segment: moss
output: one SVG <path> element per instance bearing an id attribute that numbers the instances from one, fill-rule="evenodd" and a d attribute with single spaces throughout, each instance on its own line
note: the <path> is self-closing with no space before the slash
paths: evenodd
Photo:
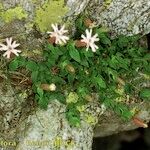
<path id="1" fill-rule="evenodd" d="M 58 148 L 62 147 L 60 146 L 63 145 L 63 141 L 62 137 L 56 136 L 53 142 L 54 146 L 54 147 Z"/>
<path id="2" fill-rule="evenodd" d="M 70 92 L 66 99 L 66 102 L 69 103 L 76 103 L 77 102 L 79 98 L 77 94 L 78 93 L 72 92 Z"/>
<path id="3" fill-rule="evenodd" d="M 104 5 L 107 9 L 109 7 L 112 1 L 113 0 L 104 0 Z"/>
<path id="4" fill-rule="evenodd" d="M 3 8 L 3 6 L 1 2 L 0 5 L 0 14 Z"/>
<path id="5" fill-rule="evenodd" d="M 93 115 L 89 114 L 86 114 L 85 116 L 85 120 L 88 124 L 95 125 L 97 122 L 97 118 Z"/>
<path id="6" fill-rule="evenodd" d="M 3 6 L 1 2 L 0 5 L 0 20 L 3 12 L 2 13 L 3 9 Z"/>
<path id="7" fill-rule="evenodd" d="M 32 0 L 33 3 L 36 3 L 37 0 Z"/>
<path id="8" fill-rule="evenodd" d="M 60 0 L 56 1 L 50 0 L 51 1 L 47 1 L 42 7 L 37 8 L 36 12 L 35 23 L 39 28 L 41 32 L 44 32 L 50 29 L 51 29 L 51 24 L 54 23 L 60 23 L 62 20 L 62 16 L 63 16 L 67 13 L 68 9 L 67 7 L 64 7 L 64 0 Z"/>
<path id="9" fill-rule="evenodd" d="M 28 15 L 27 14 L 23 9 L 22 7 L 18 6 L 17 7 L 6 10 L 7 11 L 2 10 L 2 5 L 0 5 L 1 10 L 0 8 L 1 12 L 0 10 L 0 16 L 4 22 L 8 23 L 14 20 L 15 19 L 19 19 L 20 20 L 24 18 L 27 18 Z"/>

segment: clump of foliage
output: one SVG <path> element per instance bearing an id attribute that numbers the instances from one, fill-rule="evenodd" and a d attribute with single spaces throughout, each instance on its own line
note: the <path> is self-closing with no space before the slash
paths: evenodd
<path id="1" fill-rule="evenodd" d="M 138 91 L 136 87 L 131 83 L 129 79 L 136 78 L 138 72 L 142 72 L 145 76 L 149 77 L 150 73 L 150 54 L 147 49 L 140 47 L 138 41 L 140 37 L 136 36 L 127 37 L 123 36 L 113 39 L 110 37 L 110 33 L 106 32 L 103 28 L 97 27 L 93 29 L 94 33 L 97 33 L 100 40 L 97 42 L 98 50 L 94 53 L 90 50 L 86 52 L 86 48 L 76 48 L 74 40 L 79 38 L 84 32 L 86 28 L 81 18 L 76 21 L 76 32 L 74 36 L 66 45 L 59 46 L 55 46 L 48 43 L 44 45 L 43 52 L 43 61 L 33 60 L 25 58 L 20 56 L 14 59 L 9 65 L 10 70 L 15 70 L 19 68 L 24 67 L 31 72 L 32 85 L 33 91 L 35 94 L 35 99 L 40 107 L 46 109 L 49 102 L 56 99 L 67 106 L 66 112 L 66 116 L 69 121 L 71 125 L 76 125 L 80 123 L 80 113 L 77 107 L 85 104 L 89 101 L 87 97 L 96 92 L 99 96 L 100 103 L 104 103 L 105 107 L 112 109 L 122 117 L 126 119 L 131 119 L 132 115 L 125 103 L 118 100 L 125 99 L 124 95 L 129 95 L 130 97 L 134 97 L 136 92 L 142 99 L 150 100 L 150 89 L 146 88 Z M 55 91 L 46 91 L 41 88 L 41 84 L 49 84 L 54 83 L 57 87 Z"/>

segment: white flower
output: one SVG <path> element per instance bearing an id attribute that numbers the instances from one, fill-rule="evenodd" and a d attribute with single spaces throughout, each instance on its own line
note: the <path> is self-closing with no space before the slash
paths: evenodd
<path id="1" fill-rule="evenodd" d="M 56 85 L 53 83 L 49 85 L 50 92 L 51 91 L 55 91 L 56 89 Z"/>
<path id="2" fill-rule="evenodd" d="M 65 30 L 65 25 L 64 25 L 59 29 L 58 25 L 56 23 L 55 25 L 53 24 L 51 25 L 54 31 L 52 32 L 46 32 L 51 35 L 49 36 L 51 37 L 55 37 L 56 38 L 55 43 L 58 44 L 62 44 L 67 42 L 68 39 L 69 41 L 69 37 L 65 36 L 64 34 L 68 32 L 68 30 Z"/>
<path id="3" fill-rule="evenodd" d="M 12 53 L 16 55 L 16 56 L 20 55 L 18 53 L 22 52 L 21 51 L 16 49 L 16 47 L 17 47 L 21 44 L 17 44 L 16 41 L 13 41 L 12 43 L 12 38 L 6 38 L 6 44 L 8 45 L 5 45 L 1 43 L 0 44 L 0 51 L 7 51 L 3 54 L 4 58 L 6 56 L 9 60 L 11 53 Z"/>
<path id="4" fill-rule="evenodd" d="M 98 46 L 94 43 L 97 41 L 99 41 L 98 34 L 94 34 L 96 35 L 92 36 L 92 29 L 90 29 L 90 32 L 87 28 L 86 30 L 85 33 L 86 31 L 86 36 L 82 35 L 84 34 L 81 35 L 82 38 L 81 42 L 85 42 L 86 44 L 87 49 L 86 49 L 88 52 L 89 46 L 91 48 L 93 52 L 96 52 L 96 49 L 98 49 Z"/>

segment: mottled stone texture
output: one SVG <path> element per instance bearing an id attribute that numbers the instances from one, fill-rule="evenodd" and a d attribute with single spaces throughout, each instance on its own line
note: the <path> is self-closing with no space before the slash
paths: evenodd
<path id="1" fill-rule="evenodd" d="M 132 35 L 140 33 L 142 34 L 146 34 L 150 32 L 150 1 L 148 0 L 90 0 L 86 0 L 75 2 L 77 1 L 72 0 L 68 0 L 68 4 L 72 9 L 72 14 L 78 14 L 81 12 L 85 13 L 95 20 L 99 26 L 100 25 L 105 26 L 109 28 L 115 35 L 122 34 L 128 35 Z M 74 9 L 74 3 L 76 7 Z"/>
<path id="2" fill-rule="evenodd" d="M 104 25 L 110 28 L 111 31 L 118 35 L 119 34 L 132 35 L 140 33 L 142 34 L 146 34 L 150 32 L 150 1 L 148 0 L 111 0 L 113 1 L 109 4 L 104 5 L 104 2 L 101 7 L 100 5 L 102 4 L 94 3 L 93 3 L 92 7 L 96 8 L 94 9 L 90 9 L 90 15 L 97 20 L 98 24 L 103 25 Z"/>
<path id="3" fill-rule="evenodd" d="M 49 105 L 47 110 L 46 111 L 38 109 L 35 114 L 29 116 L 28 119 L 21 124 L 22 131 L 20 135 L 21 139 L 19 144 L 16 149 L 19 150 L 36 150 L 53 150 L 57 149 L 64 150 L 89 150 L 91 149 L 93 134 L 93 129 L 91 125 L 83 121 L 81 124 L 81 127 L 74 128 L 69 125 L 67 119 L 66 121 L 65 116 L 66 106 L 59 103 L 59 102 L 55 101 L 50 104 Z M 96 110 L 93 110 L 93 114 L 94 112 Z"/>

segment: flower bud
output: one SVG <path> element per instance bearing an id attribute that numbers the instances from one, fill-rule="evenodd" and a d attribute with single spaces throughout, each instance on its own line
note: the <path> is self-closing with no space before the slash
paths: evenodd
<path id="1" fill-rule="evenodd" d="M 86 47 L 87 44 L 86 43 L 81 41 L 82 40 L 76 40 L 75 43 L 75 45 L 77 48 L 82 47 Z"/>
<path id="2" fill-rule="evenodd" d="M 138 118 L 134 117 L 133 120 L 134 123 L 139 127 L 148 128 L 148 124 L 144 123 L 143 120 L 142 120 Z"/>
<path id="3" fill-rule="evenodd" d="M 50 37 L 48 40 L 50 44 L 54 44 L 56 40 L 56 37 Z"/>
<path id="4" fill-rule="evenodd" d="M 89 19 L 85 19 L 84 24 L 87 28 L 88 27 L 92 25 L 90 24 L 94 23 Z"/>
<path id="5" fill-rule="evenodd" d="M 85 100 L 89 102 L 93 101 L 93 100 L 92 96 L 87 94 L 86 96 L 85 94 Z"/>
<path id="6" fill-rule="evenodd" d="M 56 85 L 53 83 L 49 85 L 50 92 L 51 91 L 55 91 L 56 89 Z"/>
<path id="7" fill-rule="evenodd" d="M 66 64 L 66 70 L 69 72 L 74 74 L 75 73 L 75 69 L 72 65 L 68 64 L 67 66 Z"/>
<path id="8" fill-rule="evenodd" d="M 52 84 L 41 84 L 41 88 L 46 91 L 55 91 L 56 90 L 56 86 L 53 82 Z"/>
<path id="9" fill-rule="evenodd" d="M 93 28 L 95 26 L 95 22 L 94 22 L 90 19 L 85 19 L 84 24 L 85 26 L 89 28 Z"/>

